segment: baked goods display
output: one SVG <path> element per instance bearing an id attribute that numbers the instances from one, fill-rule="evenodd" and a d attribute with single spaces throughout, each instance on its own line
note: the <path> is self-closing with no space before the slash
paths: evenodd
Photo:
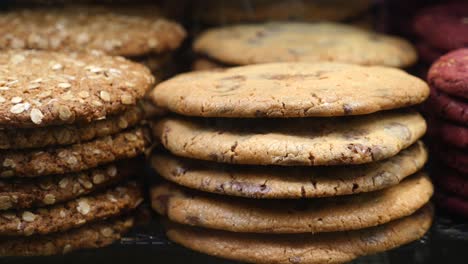
<path id="1" fill-rule="evenodd" d="M 365 66 L 327 62 L 317 63 L 287 62 L 253 65 L 181 74 L 157 85 L 150 95 L 155 105 L 179 114 L 160 118 L 152 123 L 153 135 L 167 151 L 156 151 L 151 160 L 154 169 L 168 181 L 153 186 L 151 190 L 152 205 L 155 210 L 169 219 L 167 234 L 170 239 L 186 247 L 215 256 L 254 263 L 286 263 L 291 260 L 304 263 L 345 262 L 361 256 L 387 250 L 420 238 L 428 229 L 432 220 L 432 207 L 428 204 L 433 192 L 432 183 L 422 169 L 427 159 L 426 149 L 419 140 L 426 132 L 426 123 L 420 114 L 409 109 L 401 109 L 423 102 L 429 95 L 429 88 L 425 82 L 398 69 L 379 66 Z M 365 236 L 379 236 L 378 242 L 366 243 Z M 410 161 L 405 163 L 406 154 Z"/>

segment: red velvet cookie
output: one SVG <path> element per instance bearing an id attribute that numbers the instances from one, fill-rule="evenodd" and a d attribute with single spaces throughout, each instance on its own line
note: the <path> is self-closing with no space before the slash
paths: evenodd
<path id="1" fill-rule="evenodd" d="M 450 96 L 432 87 L 431 90 L 431 95 L 426 106 L 428 111 L 434 112 L 441 117 L 456 122 L 460 124 L 468 124 L 468 101 L 458 98 Z"/>
<path id="2" fill-rule="evenodd" d="M 460 149 L 448 147 L 444 146 L 443 148 L 438 148 L 437 153 L 440 158 L 444 163 L 450 167 L 455 169 L 460 172 L 464 173 L 468 173 L 468 152 Z"/>
<path id="3" fill-rule="evenodd" d="M 435 174 L 435 179 L 437 186 L 441 188 L 445 191 L 455 194 L 461 197 L 468 198 L 468 175 L 463 175 L 463 174 L 448 168 L 443 168 L 443 170 L 438 170 Z"/>
<path id="4" fill-rule="evenodd" d="M 436 196 L 436 201 L 438 205 L 439 206 L 444 209 L 450 212 L 466 217 L 468 217 L 468 200 L 455 196 L 444 194 L 439 192 Z"/>
<path id="5" fill-rule="evenodd" d="M 442 141 L 448 143 L 453 146 L 467 149 L 468 147 L 468 127 L 453 124 L 448 122 L 440 121 L 439 124 L 440 124 L 439 128 L 440 134 Z"/>
<path id="6" fill-rule="evenodd" d="M 431 46 L 426 42 L 420 42 L 416 44 L 416 47 L 419 57 L 424 63 L 431 64 L 442 56 L 445 52 Z"/>
<path id="7" fill-rule="evenodd" d="M 468 100 L 468 48 L 463 48 L 451 52 L 439 58 L 431 67 L 428 74 L 428 81 L 432 86 L 445 92 L 451 95 L 462 97 Z M 466 36 L 468 39 L 468 18 L 465 26 L 467 30 L 465 38 Z"/>
<path id="8" fill-rule="evenodd" d="M 432 6 L 421 10 L 416 16 L 414 20 L 414 29 L 417 34 L 428 42 L 433 46 L 445 50 L 451 50 L 468 46 L 468 2 L 461 2 L 457 3 L 451 3 Z"/>

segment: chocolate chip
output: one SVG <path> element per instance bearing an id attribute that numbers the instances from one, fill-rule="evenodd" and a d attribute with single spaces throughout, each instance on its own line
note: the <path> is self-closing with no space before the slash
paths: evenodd
<path id="1" fill-rule="evenodd" d="M 190 216 L 190 215 L 186 217 L 186 222 L 191 225 L 199 225 L 201 222 L 200 218 L 196 216 Z"/>
<path id="2" fill-rule="evenodd" d="M 343 104 L 343 110 L 345 115 L 350 115 L 353 111 L 352 107 L 351 106 L 347 104 Z"/>

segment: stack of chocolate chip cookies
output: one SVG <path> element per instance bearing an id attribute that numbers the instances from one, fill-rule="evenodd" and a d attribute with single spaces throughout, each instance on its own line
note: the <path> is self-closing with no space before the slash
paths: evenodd
<path id="1" fill-rule="evenodd" d="M 428 74 L 428 80 L 431 87 L 431 97 L 427 105 L 426 109 L 433 117 L 430 124 L 434 141 L 434 152 L 446 166 L 443 166 L 435 171 L 436 180 L 438 185 L 442 190 L 438 195 L 438 200 L 441 206 L 451 211 L 468 217 L 468 156 L 467 152 L 468 144 L 468 49 L 464 48 L 453 51 L 439 58 L 431 67 Z"/>
<path id="2" fill-rule="evenodd" d="M 205 31 L 197 37 L 193 45 L 193 50 L 198 56 L 193 65 L 193 70 L 201 70 L 231 66 L 277 62 L 321 62 L 325 61 L 349 63 L 363 65 L 379 65 L 392 67 L 405 68 L 415 63 L 417 59 L 416 51 L 410 43 L 403 39 L 365 30 L 344 24 L 326 22 L 316 23 L 272 22 L 260 24 L 243 24 L 216 28 Z"/>
<path id="3" fill-rule="evenodd" d="M 151 162 L 156 172 L 168 181 L 153 186 L 151 192 L 152 205 L 155 210 L 168 218 L 167 234 L 170 239 L 191 249 L 220 257 L 256 263 L 342 263 L 361 256 L 394 248 L 420 238 L 429 229 L 432 219 L 432 210 L 428 202 L 433 192 L 432 183 L 421 170 L 427 159 L 427 152 L 420 139 L 426 131 L 426 124 L 421 115 L 407 108 L 425 100 L 430 93 L 426 83 L 398 69 L 383 67 L 371 67 L 337 63 L 297 63 L 263 64 L 183 74 L 159 84 L 151 93 L 153 103 L 176 113 L 153 123 L 152 132 L 167 150 L 154 152 Z"/>
<path id="4" fill-rule="evenodd" d="M 464 1 L 453 2 L 453 1 L 448 3 L 443 3 L 436 5 L 427 7 L 419 11 L 415 17 L 413 23 L 414 30 L 420 39 L 417 47 L 422 61 L 429 65 L 446 53 L 452 50 L 468 46 L 468 3 Z"/>
<path id="5" fill-rule="evenodd" d="M 148 147 L 148 132 L 139 124 L 144 114 L 137 104 L 154 84 L 154 78 L 147 68 L 119 57 L 110 57 L 101 55 L 73 53 L 66 54 L 42 51 L 3 51 L 0 56 L 0 255 L 45 255 L 65 253 L 76 249 L 102 247 L 116 240 L 133 225 L 132 213 L 142 201 L 143 196 L 139 186 L 130 178 L 139 168 L 136 158 Z"/>

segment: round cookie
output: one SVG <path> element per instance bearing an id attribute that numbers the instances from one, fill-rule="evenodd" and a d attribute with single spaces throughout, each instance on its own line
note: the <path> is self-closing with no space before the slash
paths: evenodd
<path id="1" fill-rule="evenodd" d="M 274 119 L 237 119 L 233 120 L 219 119 L 192 119 L 174 116 L 161 119 L 153 123 L 153 135 L 171 152 L 177 156 L 228 163 L 260 165 L 308 166 L 361 164 L 378 161 L 394 156 L 417 141 L 426 132 L 426 123 L 419 113 L 411 111 L 395 111 L 378 113 L 371 115 L 349 117 L 294 119 L 283 119 L 279 121 Z"/>
<path id="2" fill-rule="evenodd" d="M 455 97 L 450 96 L 432 87 L 431 88 L 431 95 L 428 101 L 428 106 L 432 109 L 427 109 L 434 111 L 440 116 L 444 118 L 458 123 L 464 125 L 468 124 L 468 102 L 465 102 L 465 100 Z"/>
<path id="3" fill-rule="evenodd" d="M 56 8 L 52 7 L 27 9 L 15 9 L 2 13 L 0 17 L 0 28 L 5 29 L 0 40 L 0 49 L 26 49 L 68 51 L 83 51 L 98 50 L 110 55 L 117 55 L 129 57 L 145 55 L 151 53 L 160 53 L 176 49 L 185 37 L 186 33 L 180 25 L 166 20 L 158 16 L 154 9 L 146 10 L 142 8 L 128 7 L 118 8 L 113 5 L 107 6 L 82 6 L 72 5 L 68 7 Z"/>
<path id="4" fill-rule="evenodd" d="M 54 174 L 61 174 L 81 171 L 93 168 L 102 165 L 124 159 L 132 158 L 144 153 L 149 144 L 148 134 L 145 128 L 140 127 L 113 135 L 93 140 L 88 142 L 75 144 L 69 146 L 53 148 L 28 150 L 11 150 L 3 151 L 0 155 L 0 178 L 21 177 L 35 177 Z"/>
<path id="5" fill-rule="evenodd" d="M 35 179 L 22 179 L 0 180 L 0 210 L 28 208 L 35 207 L 42 207 L 71 200 L 83 195 L 100 190 L 114 184 L 135 174 L 139 162 L 128 160 L 90 170 L 72 174 L 57 175 Z"/>
<path id="6" fill-rule="evenodd" d="M 143 200 L 143 194 L 139 186 L 134 182 L 130 182 L 108 190 L 104 192 L 70 201 L 64 204 L 55 205 L 51 207 L 20 211 L 10 211 L 0 212 L 0 234 L 3 236 L 29 236 L 35 234 L 46 234 L 60 232 L 79 227 L 88 222 L 92 222 L 101 220 L 120 215 L 135 209 Z"/>
<path id="7" fill-rule="evenodd" d="M 121 115 L 113 116 L 104 119 L 85 124 L 73 124 L 61 126 L 35 128 L 27 129 L 0 129 L 0 149 L 16 149 L 41 148 L 49 146 L 66 145 L 74 144 L 82 142 L 86 142 L 94 139 L 111 135 L 118 133 L 130 127 L 133 127 L 140 123 L 144 116 L 143 108 L 139 107 L 131 108 Z"/>
<path id="8" fill-rule="evenodd" d="M 464 148 L 468 149 L 468 127 L 465 127 L 446 122 L 441 121 L 440 123 L 439 121 L 440 127 L 439 126 L 440 131 L 440 135 L 442 140 L 452 145 L 453 146 L 460 148 Z"/>
<path id="9" fill-rule="evenodd" d="M 379 225 L 410 215 L 427 203 L 433 194 L 433 187 L 428 177 L 422 172 L 406 180 L 399 184 L 383 190 L 356 195 L 317 199 L 313 201 L 303 200 L 257 200 L 223 197 L 195 192 L 170 184 L 164 184 L 154 187 L 151 191 L 152 207 L 159 213 L 168 217 L 172 221 L 182 224 L 236 232 L 259 233 L 315 233 L 341 231 L 361 229 Z"/>
<path id="10" fill-rule="evenodd" d="M 436 171 L 435 176 L 436 181 L 438 186 L 439 186 L 444 190 L 448 192 L 453 193 L 461 197 L 468 198 L 468 177 L 463 175 L 460 173 L 450 169 L 444 168 L 444 170 Z"/>
<path id="11" fill-rule="evenodd" d="M 202 23 L 210 25 L 229 24 L 247 22 L 256 22 L 280 20 L 281 21 L 288 20 L 311 21 L 342 21 L 360 15 L 371 7 L 373 1 L 367 0 L 350 1 L 342 0 L 312 1 L 303 1 L 291 0 L 287 1 L 275 0 L 256 0 L 247 2 L 237 1 L 227 1 L 207 0 L 197 4 L 194 15 L 196 19 L 199 19 Z"/>
<path id="12" fill-rule="evenodd" d="M 272 63 L 231 68 L 222 70 L 192 72 L 179 75 L 158 85 L 151 93 L 152 100 L 158 106 L 183 115 L 210 117 L 238 117 L 243 118 L 266 117 L 284 118 L 297 117 L 360 115 L 386 110 L 404 107 L 420 103 L 429 96 L 429 89 L 425 82 L 398 69 L 382 67 L 369 67 L 337 63 Z"/>
<path id="13" fill-rule="evenodd" d="M 9 238 L 5 240 L 0 240 L 0 256 L 44 256 L 64 254 L 81 249 L 101 248 L 111 244 L 120 239 L 122 235 L 129 231 L 134 224 L 134 219 L 131 217 L 123 217 L 119 219 L 113 219 L 90 224 L 61 233 L 57 233 L 46 235 L 29 237 Z"/>
<path id="14" fill-rule="evenodd" d="M 468 46 L 468 29 L 467 25 L 468 9 L 468 3 L 461 1 L 457 3 L 446 3 L 425 8 L 420 11 L 415 17 L 413 26 L 416 33 L 432 46 L 436 47 L 443 50 L 451 50 Z"/>
<path id="15" fill-rule="evenodd" d="M 195 41 L 193 45 L 194 52 L 205 55 L 223 63 L 235 65 L 241 65 L 276 62 L 322 62 L 327 61 L 366 65 L 378 65 L 403 68 L 414 64 L 417 59 L 417 53 L 413 46 L 406 40 L 381 34 L 344 24 L 326 23 L 305 23 L 276 22 L 261 24 L 245 24 L 211 29 L 201 34 Z"/>
<path id="16" fill-rule="evenodd" d="M 215 256 L 250 263 L 276 263 L 280 264 L 303 263 L 313 264 L 330 263 L 345 263 L 364 255 L 368 255 L 392 249 L 421 238 L 429 229 L 432 223 L 433 207 L 427 206 L 412 215 L 377 227 L 354 231 L 316 234 L 298 234 L 290 235 L 248 234 L 203 229 L 173 224 L 168 226 L 166 233 L 170 240 L 196 251 Z"/>
<path id="17" fill-rule="evenodd" d="M 258 167 L 221 164 L 210 162 L 192 160 L 181 158 L 168 154 L 154 154 L 151 160 L 152 166 L 158 174 L 166 179 L 189 188 L 214 193 L 251 198 L 266 198 L 279 199 L 324 197 L 354 194 L 379 190 L 398 184 L 406 177 L 419 171 L 427 161 L 427 152 L 422 142 L 417 143 L 393 157 L 382 161 L 359 166 L 327 167 L 306 168 L 302 167 Z"/>
<path id="18" fill-rule="evenodd" d="M 465 150 L 444 146 L 438 146 L 440 147 L 436 147 L 438 156 L 444 163 L 450 167 L 455 169 L 463 173 L 468 173 L 468 155 Z"/>
<path id="19" fill-rule="evenodd" d="M 464 48 L 453 51 L 439 58 L 431 67 L 428 74 L 428 82 L 434 87 L 452 95 L 468 99 L 468 48 Z M 464 27 L 468 29 L 468 25 Z"/>
<path id="20" fill-rule="evenodd" d="M 0 89 L 2 93 L 0 99 L 0 126 L 6 128 L 39 127 L 77 123 L 86 123 L 103 119 L 109 116 L 120 114 L 136 104 L 154 84 L 154 78 L 146 67 L 129 61 L 119 57 L 112 57 L 95 54 L 82 54 L 74 53 L 68 54 L 40 51 L 5 51 L 0 54 L 0 63 L 3 69 L 0 73 Z"/>
<path id="21" fill-rule="evenodd" d="M 209 70 L 219 69 L 227 67 L 228 66 L 208 58 L 200 57 L 195 59 L 191 67 L 192 71 L 196 71 Z"/>
<path id="22" fill-rule="evenodd" d="M 436 196 L 436 201 L 438 206 L 450 212 L 461 216 L 468 217 L 468 201 L 465 199 L 456 196 L 444 194 L 439 192 Z"/>

